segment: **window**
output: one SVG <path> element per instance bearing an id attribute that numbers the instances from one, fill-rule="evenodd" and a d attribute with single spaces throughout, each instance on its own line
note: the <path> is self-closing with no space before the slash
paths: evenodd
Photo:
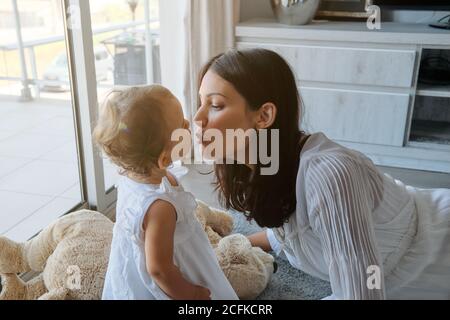
<path id="1" fill-rule="evenodd" d="M 75 125 L 63 25 L 61 4 L 60 0 L 18 0 L 18 1 L 0 1 L 0 11 L 5 18 L 0 25 L 0 200 L 2 207 L 0 214 L 0 234 L 19 241 L 23 241 L 34 235 L 56 218 L 84 202 L 81 190 L 79 159 L 77 154 Z"/>
<path id="2" fill-rule="evenodd" d="M 90 2 L 93 39 L 93 47 L 97 50 L 96 59 L 97 88 L 99 104 L 101 104 L 106 94 L 115 86 L 124 86 L 143 85 L 151 83 L 160 82 L 159 53 L 159 34 L 158 1 L 152 0 L 98 0 Z M 105 178 L 105 190 L 111 189 L 118 177 L 117 168 L 108 160 L 104 158 Z"/>
<path id="3" fill-rule="evenodd" d="M 117 169 L 100 155 L 92 143 L 91 132 L 104 94 L 117 85 L 124 86 L 159 82 L 159 43 L 158 0 L 127 1 L 123 0 L 98 0 L 89 2 L 82 0 L 12 0 L 0 2 L 0 201 L 3 206 L 0 215 L 0 233 L 14 240 L 23 241 L 31 237 L 60 216 L 82 206 L 105 212 L 116 200 L 114 185 L 117 175 Z"/>

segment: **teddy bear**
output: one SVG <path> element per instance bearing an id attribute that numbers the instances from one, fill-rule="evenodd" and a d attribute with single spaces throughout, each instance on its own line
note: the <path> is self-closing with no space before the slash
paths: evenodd
<path id="1" fill-rule="evenodd" d="M 96 300 L 101 298 L 104 281 L 108 263 L 114 223 L 101 213 L 88 210 L 81 210 L 61 217 L 41 232 L 34 238 L 24 243 L 17 243 L 0 236 L 0 273 L 2 286 L 0 290 L 0 300 L 12 299 L 19 300 L 61 300 L 65 299 L 84 300 Z M 264 290 L 274 270 L 273 257 L 258 248 L 253 248 L 247 238 L 241 234 L 230 235 L 234 224 L 231 216 L 222 211 L 210 208 L 199 200 L 196 215 L 208 236 L 217 255 L 219 264 L 239 297 L 243 299 L 255 298 Z M 25 283 L 17 274 L 31 271 L 40 272 L 38 276 Z"/>
<path id="2" fill-rule="evenodd" d="M 100 299 L 106 272 L 112 238 L 113 222 L 104 215 L 95 211 L 81 210 L 60 218 L 46 228 L 30 241 L 23 243 L 16 243 L 4 237 L 0 237 L 0 272 L 2 280 L 2 290 L 0 294 L 0 300 L 12 299 L 17 300 L 33 300 L 37 299 L 46 300 L 93 300 Z M 30 271 L 42 272 L 37 276 L 25 284 L 16 274 Z"/>
<path id="3" fill-rule="evenodd" d="M 241 234 L 230 234 L 233 228 L 233 220 L 231 216 L 224 211 L 210 207 L 205 203 L 197 199 L 198 206 L 196 212 L 197 218 L 207 234 L 218 259 L 219 264 L 234 290 L 240 299 L 253 299 L 260 295 L 267 286 L 273 273 L 276 272 L 277 266 L 272 255 L 268 254 L 258 247 L 253 247 L 247 237 Z"/>

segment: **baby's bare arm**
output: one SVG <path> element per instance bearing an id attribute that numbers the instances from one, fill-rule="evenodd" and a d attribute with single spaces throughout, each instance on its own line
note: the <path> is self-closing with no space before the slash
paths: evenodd
<path id="1" fill-rule="evenodd" d="M 156 282 L 161 289 L 170 297 L 174 299 L 183 299 L 187 300 L 196 299 L 200 299 L 204 300 L 210 298 L 210 293 L 208 289 L 192 284 L 184 278 L 180 271 L 173 263 L 173 243 L 176 221 L 176 212 L 172 205 L 165 201 L 157 200 L 150 207 L 147 212 L 143 225 L 145 232 L 145 251 L 147 271 Z"/>

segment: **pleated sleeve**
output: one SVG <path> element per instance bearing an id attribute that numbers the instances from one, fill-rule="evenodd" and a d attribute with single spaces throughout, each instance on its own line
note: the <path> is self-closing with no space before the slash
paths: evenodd
<path id="1" fill-rule="evenodd" d="M 364 165 L 349 154 L 331 154 L 317 155 L 310 159 L 305 177 L 305 188 L 309 218 L 313 231 L 320 238 L 325 261 L 328 267 L 331 286 L 334 294 L 329 298 L 340 299 L 385 299 L 385 293 L 382 267 L 373 229 L 371 197 L 367 171 Z"/>

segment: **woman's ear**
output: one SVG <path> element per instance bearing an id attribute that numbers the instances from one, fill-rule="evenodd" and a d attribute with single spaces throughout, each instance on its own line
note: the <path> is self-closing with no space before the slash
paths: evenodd
<path id="1" fill-rule="evenodd" d="M 259 129 L 263 129 L 268 128 L 274 123 L 276 116 L 277 112 L 277 108 L 276 107 L 273 103 L 269 102 L 262 105 L 262 107 L 257 111 L 256 124 L 256 128 Z"/>

